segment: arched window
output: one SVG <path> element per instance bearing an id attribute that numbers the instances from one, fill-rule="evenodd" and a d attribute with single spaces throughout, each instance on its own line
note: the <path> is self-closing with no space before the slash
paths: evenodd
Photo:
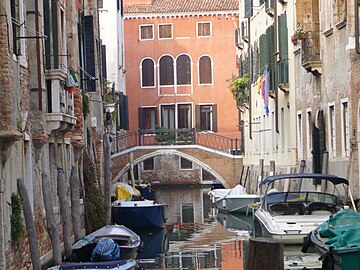
<path id="1" fill-rule="evenodd" d="M 173 58 L 170 56 L 162 56 L 159 62 L 160 82 L 159 81 L 160 85 L 174 85 L 174 73 Z"/>
<path id="2" fill-rule="evenodd" d="M 191 61 L 189 56 L 187 55 L 180 55 L 177 59 L 177 85 L 187 85 L 191 84 Z"/>
<path id="3" fill-rule="evenodd" d="M 199 84 L 212 84 L 212 62 L 210 57 L 208 56 L 202 56 L 199 60 Z"/>
<path id="4" fill-rule="evenodd" d="M 152 59 L 146 58 L 148 59 L 144 59 L 141 64 L 141 86 L 144 87 L 153 87 L 155 86 L 155 82 L 154 77 L 155 79 L 154 72 L 154 62 Z"/>

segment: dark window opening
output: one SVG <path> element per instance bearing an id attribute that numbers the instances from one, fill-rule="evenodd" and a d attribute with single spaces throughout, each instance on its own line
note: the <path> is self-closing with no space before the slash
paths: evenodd
<path id="1" fill-rule="evenodd" d="M 145 171 L 153 171 L 154 169 L 154 158 L 148 158 L 150 159 L 146 159 L 143 163 L 143 167 Z"/>
<path id="2" fill-rule="evenodd" d="M 160 65 L 159 69 L 160 73 L 160 85 L 174 85 L 174 70 L 173 61 L 172 57 L 168 56 L 163 56 L 160 60 L 159 65 Z"/>
<path id="3" fill-rule="evenodd" d="M 153 87 L 155 86 L 154 77 L 154 61 L 151 59 L 147 59 L 143 60 L 141 65 L 142 69 L 142 87 Z"/>
<path id="4" fill-rule="evenodd" d="M 189 160 L 184 158 L 180 158 L 180 169 L 193 169 L 193 163 Z"/>
<path id="5" fill-rule="evenodd" d="M 180 85 L 187 85 L 191 84 L 191 61 L 189 56 L 187 55 L 182 55 L 177 58 L 177 69 L 176 67 L 177 75 L 177 84 Z"/>
<path id="6" fill-rule="evenodd" d="M 210 57 L 206 56 L 204 56 L 199 59 L 199 83 L 202 84 L 211 84 L 212 82 L 212 68 L 211 61 Z"/>

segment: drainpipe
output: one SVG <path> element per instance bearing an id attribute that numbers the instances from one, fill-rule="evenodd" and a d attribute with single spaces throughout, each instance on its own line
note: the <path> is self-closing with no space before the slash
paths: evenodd
<path id="1" fill-rule="evenodd" d="M 274 75 L 275 95 L 275 127 L 276 133 L 280 134 L 279 133 L 278 108 L 279 107 L 278 100 L 278 61 L 277 63 L 278 56 L 277 35 L 277 31 L 278 33 L 277 27 L 278 29 L 277 24 L 278 21 L 277 16 L 277 1 L 275 1 L 274 8 Z"/>
<path id="2" fill-rule="evenodd" d="M 360 1 L 358 0 L 354 0 L 354 4 L 355 24 L 355 48 L 357 53 L 360 54 L 360 49 L 359 32 L 359 26 L 360 28 L 359 19 L 359 9 Z"/>
<path id="3" fill-rule="evenodd" d="M 42 91 L 43 91 L 42 87 L 41 68 L 41 61 L 40 56 L 41 58 L 40 49 L 40 42 L 39 38 L 36 38 L 36 50 L 37 64 L 37 68 L 38 92 L 38 108 L 41 112 L 42 108 Z M 39 33 L 39 5 L 38 0 L 35 0 L 35 27 L 36 33 Z"/>
<path id="4" fill-rule="evenodd" d="M 251 35 L 250 28 L 251 30 L 250 23 L 250 18 L 248 18 L 248 49 L 249 75 L 250 79 L 248 84 L 249 92 L 249 138 L 252 139 L 252 100 L 251 95 L 252 97 L 251 90 L 252 73 L 251 70 L 252 70 L 251 65 L 252 64 L 251 61 Z"/>

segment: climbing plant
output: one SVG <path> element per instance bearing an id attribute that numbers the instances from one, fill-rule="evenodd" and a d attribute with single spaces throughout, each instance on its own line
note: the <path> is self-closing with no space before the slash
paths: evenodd
<path id="1" fill-rule="evenodd" d="M 11 203 L 12 213 L 10 217 L 11 225 L 11 236 L 12 244 L 15 245 L 19 244 L 19 242 L 23 239 L 25 230 L 23 221 L 22 210 L 22 202 L 20 196 L 16 193 L 12 193 L 11 198 Z"/>

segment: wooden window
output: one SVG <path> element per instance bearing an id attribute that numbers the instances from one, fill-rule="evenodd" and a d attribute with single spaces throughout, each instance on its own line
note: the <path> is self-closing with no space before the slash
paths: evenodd
<path id="1" fill-rule="evenodd" d="M 350 152 L 350 129 L 349 114 L 348 101 L 346 100 L 344 101 L 342 101 L 342 110 L 341 108 L 342 117 L 341 121 L 342 127 L 342 147 L 342 152 L 343 156 L 349 156 Z"/>
<path id="2" fill-rule="evenodd" d="M 299 112 L 297 114 L 297 145 L 299 158 L 302 159 L 303 157 L 303 131 L 302 118 L 302 114 L 303 113 Z"/>
<path id="3" fill-rule="evenodd" d="M 159 81 L 160 85 L 174 85 L 174 73 L 173 58 L 170 56 L 162 56 L 159 62 L 160 82 Z"/>
<path id="4" fill-rule="evenodd" d="M 20 21 L 20 5 L 19 0 L 11 0 L 10 4 L 11 6 L 11 10 L 12 28 L 13 48 L 13 53 L 18 56 L 19 55 L 21 54 L 20 43 L 20 38 L 19 40 L 20 34 L 20 26 L 22 25 Z"/>
<path id="5" fill-rule="evenodd" d="M 139 128 L 142 129 L 155 129 L 157 119 L 156 112 L 156 107 L 151 107 L 147 108 L 139 108 Z"/>
<path id="6" fill-rule="evenodd" d="M 168 129 L 175 129 L 175 105 L 162 105 L 161 108 L 161 126 Z"/>
<path id="7" fill-rule="evenodd" d="M 191 105 L 189 104 L 179 104 L 178 107 L 178 129 L 190 129 L 192 126 L 192 120 Z"/>
<path id="8" fill-rule="evenodd" d="M 217 106 L 215 105 L 197 105 L 196 108 L 196 128 L 202 131 L 212 131 L 216 132 L 217 130 Z"/>
<path id="9" fill-rule="evenodd" d="M 85 16 L 84 18 L 85 22 L 84 33 L 84 45 L 85 49 L 84 51 L 85 53 L 84 58 L 85 68 L 86 72 L 92 76 L 95 76 L 95 51 L 94 28 L 94 20 L 93 16 Z M 84 74 L 85 82 L 85 90 L 89 92 L 96 92 L 96 83 L 95 79 L 90 78 L 89 75 Z"/>
<path id="10" fill-rule="evenodd" d="M 159 39 L 171 39 L 172 37 L 172 24 L 163 24 L 158 26 L 159 34 Z"/>
<path id="11" fill-rule="evenodd" d="M 191 61 L 189 56 L 187 55 L 181 55 L 176 59 L 177 65 L 176 69 L 177 75 L 177 85 L 187 85 L 191 84 Z"/>
<path id="12" fill-rule="evenodd" d="M 155 75 L 154 70 L 155 72 L 154 65 L 154 61 L 151 59 L 144 59 L 141 64 L 141 87 L 155 87 Z"/>
<path id="13" fill-rule="evenodd" d="M 180 157 L 180 169 L 185 170 L 193 169 L 193 164 L 190 160 Z"/>
<path id="14" fill-rule="evenodd" d="M 153 40 L 154 38 L 154 36 L 153 25 L 141 25 L 140 28 L 140 40 Z"/>
<path id="15" fill-rule="evenodd" d="M 200 37 L 207 37 L 211 36 L 211 23 L 209 22 L 198 22 L 197 25 L 197 35 Z"/>
<path id="16" fill-rule="evenodd" d="M 212 84 L 212 62 L 210 57 L 208 56 L 202 56 L 199 60 L 199 84 Z"/>
<path id="17" fill-rule="evenodd" d="M 335 157 L 336 155 L 336 124 L 335 111 L 335 107 L 332 103 L 328 108 L 329 112 L 329 140 L 330 156 Z"/>
<path id="18" fill-rule="evenodd" d="M 146 159 L 143 163 L 143 167 L 144 171 L 154 171 L 155 167 L 154 169 L 154 159 L 153 157 L 151 158 Z"/>

